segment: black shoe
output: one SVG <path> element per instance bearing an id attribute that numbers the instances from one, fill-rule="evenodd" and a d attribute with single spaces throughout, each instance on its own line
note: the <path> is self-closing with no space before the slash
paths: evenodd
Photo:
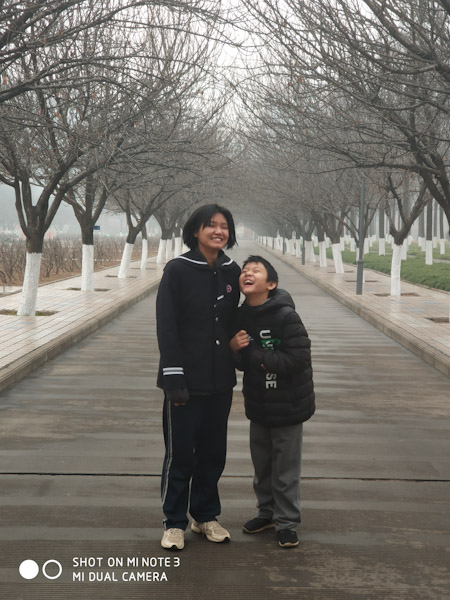
<path id="1" fill-rule="evenodd" d="M 279 546 L 285 548 L 295 547 L 299 545 L 299 540 L 296 531 L 289 529 L 285 529 L 278 532 L 278 538 Z"/>
<path id="2" fill-rule="evenodd" d="M 251 534 L 260 532 L 265 530 L 271 528 L 275 527 L 275 523 L 271 520 L 267 518 L 256 517 L 246 522 L 243 526 L 243 532 Z"/>

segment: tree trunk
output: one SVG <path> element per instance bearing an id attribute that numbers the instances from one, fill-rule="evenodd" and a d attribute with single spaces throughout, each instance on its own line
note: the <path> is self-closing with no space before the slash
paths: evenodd
<path id="1" fill-rule="evenodd" d="M 379 256 L 383 256 L 386 254 L 385 245 L 385 211 L 383 206 L 380 206 L 378 210 L 378 226 L 379 248 Z"/>
<path id="2" fill-rule="evenodd" d="M 403 241 L 402 248 L 401 259 L 404 260 L 408 259 L 407 258 L 407 254 L 409 246 L 409 242 L 407 238 Z"/>
<path id="3" fill-rule="evenodd" d="M 296 252 L 296 239 L 293 234 L 290 243 L 290 252 L 291 256 L 295 256 Z"/>
<path id="4" fill-rule="evenodd" d="M 334 264 L 336 273 L 344 273 L 344 269 L 342 260 L 342 256 L 340 248 L 340 243 L 332 243 L 332 251 Z"/>
<path id="5" fill-rule="evenodd" d="M 439 227 L 440 249 L 440 255 L 445 254 L 445 242 L 444 221 L 444 212 L 442 207 L 439 207 Z"/>
<path id="6" fill-rule="evenodd" d="M 424 252 L 425 250 L 425 210 L 422 210 L 419 216 L 418 237 L 418 241 L 419 245 Z"/>
<path id="7" fill-rule="evenodd" d="M 142 238 L 141 262 L 140 266 L 141 270 L 145 270 L 148 256 L 148 244 L 147 229 L 146 225 L 144 225 L 141 232 Z"/>
<path id="8" fill-rule="evenodd" d="M 129 266 L 130 266 L 134 243 L 129 243 L 128 240 L 125 244 L 122 257 L 121 264 L 119 269 L 118 278 L 128 278 Z"/>
<path id="9" fill-rule="evenodd" d="M 325 234 L 324 229 L 318 226 L 317 229 L 318 236 L 319 252 L 319 261 L 320 267 L 327 267 L 326 249 Z"/>
<path id="10" fill-rule="evenodd" d="M 165 252 L 165 260 L 166 262 L 170 261 L 173 257 L 173 243 L 172 236 L 170 236 L 167 240 Z"/>
<path id="11" fill-rule="evenodd" d="M 141 261 L 140 268 L 143 271 L 145 271 L 148 257 L 148 240 L 146 239 L 142 239 Z"/>
<path id="12" fill-rule="evenodd" d="M 167 240 L 166 240 L 161 237 L 159 243 L 157 258 L 157 261 L 156 259 L 157 264 L 163 264 L 165 260 L 166 250 Z"/>
<path id="13" fill-rule="evenodd" d="M 17 315 L 22 316 L 34 316 L 36 311 L 37 298 L 42 252 L 38 253 L 27 252 L 26 259 L 26 264 L 22 289 L 22 293 Z"/>
<path id="14" fill-rule="evenodd" d="M 305 261 L 308 262 L 312 262 L 311 254 L 313 253 L 313 245 L 311 240 L 307 240 L 306 242 L 305 240 Z"/>
<path id="15" fill-rule="evenodd" d="M 437 202 L 433 200 L 433 248 L 437 248 L 438 236 L 438 214 L 439 206 Z"/>
<path id="16" fill-rule="evenodd" d="M 82 244 L 82 262 L 81 285 L 81 291 L 94 291 L 94 245 Z"/>
<path id="17" fill-rule="evenodd" d="M 327 267 L 326 245 L 325 240 L 324 239 L 323 241 L 319 241 L 319 253 L 320 267 Z"/>
<path id="18" fill-rule="evenodd" d="M 33 233 L 26 241 L 27 254 L 26 255 L 26 263 L 21 298 L 17 314 L 21 316 L 33 316 L 36 311 L 37 296 L 39 284 L 40 269 L 44 239 L 44 235 Z"/>
<path id="19" fill-rule="evenodd" d="M 426 265 L 430 265 L 433 264 L 433 243 L 432 239 L 433 227 L 433 203 L 431 199 L 427 204 L 426 211 Z"/>
<path id="20" fill-rule="evenodd" d="M 176 257 L 182 254 L 182 245 L 183 243 L 182 238 L 183 237 L 179 236 L 175 238 L 174 257 Z"/>
<path id="21" fill-rule="evenodd" d="M 400 278 L 401 270 L 401 261 L 402 245 L 394 244 L 391 265 L 391 296 L 401 296 L 401 282 Z"/>
<path id="22" fill-rule="evenodd" d="M 81 280 L 81 291 L 94 291 L 94 241 L 93 226 L 90 224 L 87 226 L 82 227 L 82 257 Z"/>

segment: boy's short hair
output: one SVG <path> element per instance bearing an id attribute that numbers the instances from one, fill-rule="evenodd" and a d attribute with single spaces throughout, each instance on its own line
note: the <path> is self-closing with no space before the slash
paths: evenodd
<path id="1" fill-rule="evenodd" d="M 194 234 L 202 227 L 208 226 L 212 218 L 217 213 L 222 213 L 228 224 L 228 228 L 229 236 L 227 245 L 227 249 L 231 249 L 236 243 L 236 237 L 234 221 L 231 212 L 227 209 L 217 204 L 208 204 L 197 208 L 190 216 L 186 222 L 183 229 L 183 242 L 192 250 L 198 247 L 198 240 Z"/>
<path id="2" fill-rule="evenodd" d="M 278 275 L 274 267 L 269 261 L 262 257 L 258 255 L 251 255 L 245 260 L 243 264 L 242 269 L 244 269 L 247 264 L 252 263 L 259 263 L 263 264 L 267 272 L 267 281 L 276 283 L 278 286 Z M 272 293 L 275 290 L 271 290 Z"/>

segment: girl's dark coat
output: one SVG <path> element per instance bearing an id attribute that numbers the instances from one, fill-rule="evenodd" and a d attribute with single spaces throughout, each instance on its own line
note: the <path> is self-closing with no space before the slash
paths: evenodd
<path id="1" fill-rule="evenodd" d="M 157 318 L 157 333 L 160 352 L 160 364 L 158 376 L 158 386 L 166 391 L 181 388 L 187 388 L 190 394 L 204 394 L 228 391 L 236 384 L 234 364 L 229 346 L 231 327 L 240 296 L 238 279 L 240 272 L 239 266 L 221 251 L 213 269 L 210 267 L 201 253 L 197 250 L 192 250 L 167 263 L 159 288 L 156 304 Z"/>

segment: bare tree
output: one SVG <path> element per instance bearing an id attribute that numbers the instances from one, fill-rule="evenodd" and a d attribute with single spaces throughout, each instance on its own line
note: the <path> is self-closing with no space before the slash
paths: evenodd
<path id="1" fill-rule="evenodd" d="M 271 49 L 270 70 L 278 81 L 285 81 L 277 88 L 278 101 L 276 105 L 285 115 L 277 131 L 286 137 L 301 130 L 303 146 L 318 148 L 324 157 L 339 158 L 342 168 L 401 170 L 418 174 L 450 218 L 450 195 L 448 154 L 449 140 L 448 109 L 449 89 L 448 84 L 449 44 L 447 3 L 418 0 L 385 2 L 368 0 L 364 3 L 373 11 L 364 10 L 356 0 L 283 1 L 273 0 L 249 1 L 250 8 L 259 20 L 264 37 Z"/>
<path id="2" fill-rule="evenodd" d="M 134 132 L 139 124 L 144 130 L 158 115 L 162 106 L 194 86 L 188 77 L 197 59 L 206 55 L 206 43 L 199 43 L 190 54 L 186 51 L 187 43 L 199 37 L 199 22 L 191 16 L 206 4 L 199 0 L 183 10 L 164 5 L 127 13 L 126 19 L 106 19 L 100 28 L 82 27 L 75 39 L 63 36 L 59 43 L 34 46 L 22 54 L 22 60 L 14 63 L 14 74 L 21 80 L 40 82 L 0 105 L 0 180 L 14 188 L 20 224 L 27 238 L 28 267 L 25 274 L 23 294 L 18 314 L 34 314 L 40 261 L 43 239 L 63 198 L 75 203 L 76 189 L 81 183 L 84 187 L 84 211 L 83 218 L 89 228 L 99 211 L 90 212 L 85 209 L 91 202 L 93 188 L 101 189 L 99 207 L 104 197 L 105 187 L 94 183 L 94 174 L 130 159 L 128 155 L 136 150 Z M 71 53 L 84 58 L 73 65 L 65 79 L 58 78 L 52 71 L 45 79 L 43 75 L 49 64 L 56 64 L 62 55 L 71 57 Z M 34 202 L 31 191 L 33 183 L 40 186 L 39 199 Z M 52 21 L 48 33 L 57 37 L 57 21 Z M 102 60 L 96 60 L 99 47 L 103 51 Z"/>

